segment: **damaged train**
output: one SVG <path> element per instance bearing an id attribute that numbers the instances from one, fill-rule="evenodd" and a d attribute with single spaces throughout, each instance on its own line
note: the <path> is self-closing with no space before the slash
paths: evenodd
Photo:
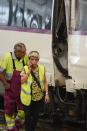
<path id="1" fill-rule="evenodd" d="M 51 113 L 54 124 L 58 118 L 62 121 L 68 121 L 81 124 L 85 124 L 87 127 L 87 111 L 86 113 L 87 105 L 87 94 L 86 96 L 87 90 L 87 62 L 86 58 L 87 46 L 87 18 L 86 19 L 87 1 L 85 0 L 0 0 L 0 42 L 1 40 L 0 49 L 0 56 L 8 51 L 12 51 L 15 43 L 20 41 L 25 43 L 27 48 L 28 52 L 32 50 L 38 50 L 40 54 L 40 63 L 44 64 L 46 68 L 46 73 L 49 85 L 49 92 L 52 98 L 51 103 L 48 110 L 48 114 Z M 2 83 L 0 83 L 0 94 L 1 100 L 0 98 L 1 103 L 0 107 L 2 110 L 3 104 L 3 99 L 2 97 L 4 92 L 4 88 L 2 87 Z"/>

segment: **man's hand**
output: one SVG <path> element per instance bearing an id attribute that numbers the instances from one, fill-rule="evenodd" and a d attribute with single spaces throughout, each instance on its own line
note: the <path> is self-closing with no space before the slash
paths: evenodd
<path id="1" fill-rule="evenodd" d="M 30 74 L 30 68 L 28 66 L 24 66 L 25 74 L 29 74 L 28 75 Z"/>
<path id="2" fill-rule="evenodd" d="M 9 89 L 10 88 L 10 84 L 7 82 L 5 82 L 4 85 L 5 89 Z"/>
<path id="3" fill-rule="evenodd" d="M 21 82 L 22 84 L 26 82 L 27 82 L 28 76 L 28 74 L 22 74 L 21 77 Z"/>
<path id="4" fill-rule="evenodd" d="M 10 85 L 6 80 L 3 74 L 4 73 L 0 73 L 0 79 L 3 84 L 5 88 L 5 89 L 9 89 L 10 87 Z"/>

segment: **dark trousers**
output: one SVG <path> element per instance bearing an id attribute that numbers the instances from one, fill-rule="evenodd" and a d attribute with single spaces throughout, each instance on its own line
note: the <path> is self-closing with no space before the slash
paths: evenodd
<path id="1" fill-rule="evenodd" d="M 40 101 L 32 101 L 30 106 L 24 106 L 25 118 L 25 131 L 35 131 L 35 130 L 37 123 L 39 115 L 40 110 L 43 102 L 43 100 L 38 100 Z"/>

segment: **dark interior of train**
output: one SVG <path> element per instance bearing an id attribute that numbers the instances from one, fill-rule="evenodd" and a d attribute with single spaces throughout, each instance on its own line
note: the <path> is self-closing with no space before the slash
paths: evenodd
<path id="1" fill-rule="evenodd" d="M 65 55 L 68 51 L 67 38 L 67 29 L 66 22 L 65 9 L 64 0 L 55 0 L 54 7 L 53 22 L 53 34 L 52 32 L 53 36 L 52 42 L 53 56 L 54 60 L 57 67 L 60 72 L 66 77 L 68 76 L 68 69 L 64 67 L 62 63 L 60 62 L 61 56 L 62 58 L 64 54 Z M 68 57 L 67 55 L 66 60 L 67 62 Z"/>

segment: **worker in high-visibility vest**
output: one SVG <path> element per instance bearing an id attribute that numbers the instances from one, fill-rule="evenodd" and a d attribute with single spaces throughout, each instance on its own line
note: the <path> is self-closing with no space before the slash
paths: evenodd
<path id="1" fill-rule="evenodd" d="M 18 43 L 14 45 L 14 50 L 13 52 L 9 52 L 5 55 L 2 58 L 0 62 L 0 82 L 1 80 L 5 88 L 4 99 L 4 109 L 6 122 L 7 126 L 7 130 L 10 131 L 19 131 L 20 126 L 21 125 L 17 123 L 20 121 L 20 123 L 23 118 L 24 120 L 24 115 L 23 106 L 20 100 L 21 83 L 21 78 L 20 73 L 23 69 L 23 65 L 24 67 L 27 63 L 28 65 L 28 56 L 26 54 L 26 48 L 24 44 L 22 43 Z M 16 115 L 15 111 L 17 108 L 18 113 L 16 117 L 16 122 L 15 119 L 15 113 Z"/>
<path id="2" fill-rule="evenodd" d="M 42 65 L 38 64 L 39 59 L 40 57 L 38 52 L 36 51 L 31 51 L 29 54 L 29 64 L 28 68 L 27 66 L 24 67 L 24 71 L 21 74 L 21 82 L 23 83 L 21 87 L 21 100 L 24 106 L 25 118 L 25 130 L 28 131 L 35 131 L 36 125 L 37 123 L 40 110 L 43 103 L 43 97 L 46 103 L 50 102 L 49 101 L 48 86 L 48 85 L 45 72 L 45 67 Z M 26 74 L 26 79 L 25 76 L 22 75 L 24 74 Z M 44 97 L 44 93 L 45 91 L 45 95 Z M 25 84 L 24 82 L 25 80 Z M 25 73 L 24 72 L 25 70 Z"/>

